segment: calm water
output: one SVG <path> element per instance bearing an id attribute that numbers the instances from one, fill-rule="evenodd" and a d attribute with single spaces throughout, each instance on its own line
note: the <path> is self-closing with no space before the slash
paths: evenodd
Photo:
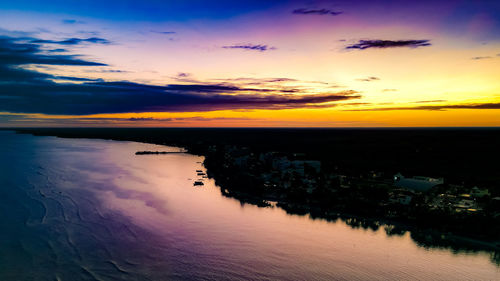
<path id="1" fill-rule="evenodd" d="M 220 190 L 212 180 L 205 179 L 204 187 L 193 187 L 197 169 L 204 170 L 201 163 L 203 158 L 187 154 L 135 156 L 137 150 L 176 150 L 171 148 L 139 143 L 28 136 L 0 130 L 0 280 L 417 280 L 500 280 L 500 267 L 492 262 L 488 253 L 454 253 L 445 249 L 427 249 L 417 246 L 408 235 L 388 237 L 382 228 L 378 231 L 353 229 L 340 221 L 333 223 L 302 216 L 288 215 L 280 208 L 258 208 L 221 195 Z"/>

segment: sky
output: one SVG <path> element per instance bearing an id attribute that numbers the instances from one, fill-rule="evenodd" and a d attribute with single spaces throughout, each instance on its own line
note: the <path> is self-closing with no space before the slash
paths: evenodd
<path id="1" fill-rule="evenodd" d="M 16 1 L 0 1 L 0 127 L 356 127 L 391 127 L 500 126 L 500 1 L 445 0 L 441 1 L 348 0 L 330 1 L 206 1 L 194 0 L 172 1 L 123 0 L 119 1 Z"/>

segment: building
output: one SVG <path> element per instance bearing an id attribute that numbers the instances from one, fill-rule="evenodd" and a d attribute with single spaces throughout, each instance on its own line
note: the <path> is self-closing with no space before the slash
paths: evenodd
<path id="1" fill-rule="evenodd" d="M 477 187 L 473 187 L 471 190 L 470 194 L 474 197 L 477 198 L 482 198 L 486 196 L 490 196 L 490 193 L 488 189 L 480 189 Z"/>
<path id="2" fill-rule="evenodd" d="M 398 173 L 399 174 L 394 175 L 394 186 L 398 188 L 402 188 L 406 189 L 420 192 L 424 192 L 429 190 L 436 186 L 443 184 L 444 182 L 443 178 L 439 178 L 439 179 L 427 177 L 417 176 L 410 178 L 405 178 L 402 174 Z"/>
<path id="3" fill-rule="evenodd" d="M 413 198 L 414 194 L 411 190 L 401 189 L 397 189 L 392 191 L 389 195 L 389 202 L 393 204 L 408 205 L 410 204 Z"/>
<path id="4" fill-rule="evenodd" d="M 289 161 L 287 157 L 283 156 L 281 157 L 277 157 L 272 160 L 272 167 L 274 170 L 283 171 L 290 167 L 291 166 L 291 162 Z"/>
<path id="5" fill-rule="evenodd" d="M 320 161 L 308 160 L 295 160 L 291 162 L 291 166 L 295 172 L 303 176 L 306 172 L 307 169 L 310 169 L 310 171 L 314 171 L 315 173 L 319 174 L 321 170 L 321 163 Z"/>
<path id="6" fill-rule="evenodd" d="M 251 158 L 247 155 L 243 155 L 245 156 L 241 156 L 234 159 L 234 165 L 240 168 L 246 168 L 248 164 L 249 158 Z"/>

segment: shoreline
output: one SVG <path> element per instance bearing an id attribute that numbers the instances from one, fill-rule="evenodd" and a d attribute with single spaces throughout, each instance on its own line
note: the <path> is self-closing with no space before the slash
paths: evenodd
<path id="1" fill-rule="evenodd" d="M 410 234 L 417 232 L 423 234 L 429 234 L 435 236 L 446 236 L 446 239 L 456 240 L 464 242 L 470 245 L 480 246 L 479 250 L 485 250 L 500 251 L 500 241 L 488 241 L 449 232 L 443 232 L 438 230 L 425 228 L 419 228 L 415 223 L 393 220 L 389 218 L 365 216 L 349 213 L 339 210 L 332 210 L 326 215 L 314 216 L 311 211 L 313 206 L 305 204 L 303 205 L 292 203 L 286 201 L 268 197 L 261 198 L 235 191 L 229 192 L 225 192 L 223 187 L 218 185 L 223 195 L 224 196 L 238 200 L 243 203 L 255 205 L 262 208 L 275 207 L 282 209 L 289 215 L 306 216 L 314 220 L 318 219 L 328 221 L 336 221 L 340 219 L 345 224 L 354 228 L 362 228 L 366 230 L 378 231 L 382 227 L 399 227 L 404 233 L 409 232 Z M 355 219 L 360 221 L 371 222 L 378 227 L 374 229 L 369 226 L 364 227 L 359 225 L 351 225 L 345 221 L 348 219 Z M 301 213 L 294 212 L 297 207 L 305 211 Z M 464 252 L 475 251 L 474 249 L 463 249 Z M 286 208 L 287 204 L 292 204 L 293 209 Z M 388 236 L 399 235 L 386 233 Z M 418 246 L 420 244 L 413 239 Z M 270 204 L 267 202 L 273 202 L 274 204 Z M 438 246 L 429 246 L 433 248 Z"/>
<path id="2" fill-rule="evenodd" d="M 222 195 L 233 198 L 241 202 L 256 205 L 259 207 L 267 207 L 263 202 L 268 201 L 276 201 L 276 206 L 284 210 L 289 214 L 294 215 L 307 215 L 313 219 L 323 219 L 328 221 L 341 219 L 345 223 L 354 228 L 362 227 L 366 229 L 370 229 L 370 223 L 375 223 L 378 229 L 385 226 L 389 227 L 394 226 L 400 229 L 403 233 L 409 232 L 412 239 L 418 246 L 429 247 L 444 248 L 467 252 L 474 251 L 483 251 L 492 252 L 492 261 L 500 266 L 500 259 L 497 252 L 500 251 L 500 241 L 487 241 L 464 235 L 425 228 L 419 228 L 418 224 L 407 221 L 403 221 L 393 220 L 387 217 L 365 216 L 351 213 L 340 210 L 337 211 L 331 210 L 327 213 L 323 212 L 316 212 L 319 208 L 310 204 L 302 204 L 292 203 L 288 200 L 282 198 L 269 196 L 256 196 L 236 190 L 228 184 L 220 183 L 220 179 L 224 174 L 218 175 L 205 165 L 209 155 L 199 149 L 178 143 L 165 141 L 161 142 L 156 141 L 125 139 L 119 139 L 111 137 L 107 138 L 91 136 L 63 136 L 55 134 L 38 134 L 34 131 L 30 131 L 14 129 L 7 129 L 20 134 L 30 134 L 34 136 L 52 136 L 64 138 L 99 139 L 118 141 L 129 141 L 159 145 L 180 148 L 191 154 L 205 157 L 204 165 L 207 169 L 208 177 L 213 178 L 220 189 Z M 348 219 L 355 219 L 358 225 L 351 225 L 345 221 Z M 433 241 L 433 237 L 441 237 L 441 241 Z M 430 234 L 432 236 L 429 241 L 425 241 Z M 456 242 L 465 244 L 463 245 L 455 245 Z M 398 234 L 391 234 L 386 232 L 389 236 Z"/>

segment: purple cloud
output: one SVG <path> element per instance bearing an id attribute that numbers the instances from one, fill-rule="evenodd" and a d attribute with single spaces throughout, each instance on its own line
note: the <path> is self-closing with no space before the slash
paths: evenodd
<path id="1" fill-rule="evenodd" d="M 0 37 L 0 107 L 0 111 L 15 113 L 41 113 L 55 115 L 61 114 L 70 115 L 84 115 L 102 113 L 157 112 L 195 112 L 234 109 L 244 110 L 251 109 L 266 109 L 273 110 L 297 108 L 320 108 L 336 106 L 335 102 L 356 99 L 361 97 L 356 91 L 343 91 L 320 94 L 310 94 L 299 89 L 277 87 L 261 87 L 255 88 L 224 83 L 193 82 L 189 84 L 173 84 L 161 86 L 123 81 L 109 82 L 89 77 L 59 76 L 25 68 L 26 65 L 34 64 L 43 65 L 105 66 L 105 64 L 82 59 L 74 55 L 63 55 L 47 54 L 38 39 L 30 40 L 6 37 Z M 60 81 L 72 80 L 74 83 L 64 83 Z M 180 73 L 180 77 L 187 76 L 187 73 Z M 272 81 L 284 81 L 284 77 Z"/>
<path id="2" fill-rule="evenodd" d="M 346 49 L 354 49 L 363 50 L 371 48 L 390 48 L 405 47 L 414 48 L 427 46 L 431 46 L 430 40 L 360 40 L 358 43 L 347 46 Z"/>
<path id="3" fill-rule="evenodd" d="M 274 50 L 277 48 L 273 47 L 269 47 L 268 45 L 256 44 L 243 44 L 239 45 L 236 45 L 224 46 L 221 48 L 230 49 L 237 49 L 252 50 L 261 51 L 261 52 L 270 50 Z"/>
<path id="4" fill-rule="evenodd" d="M 296 9 L 292 11 L 293 14 L 308 15 L 329 15 L 336 16 L 342 14 L 343 12 L 334 11 L 329 9 L 313 9 L 299 8 L 301 9 Z"/>

